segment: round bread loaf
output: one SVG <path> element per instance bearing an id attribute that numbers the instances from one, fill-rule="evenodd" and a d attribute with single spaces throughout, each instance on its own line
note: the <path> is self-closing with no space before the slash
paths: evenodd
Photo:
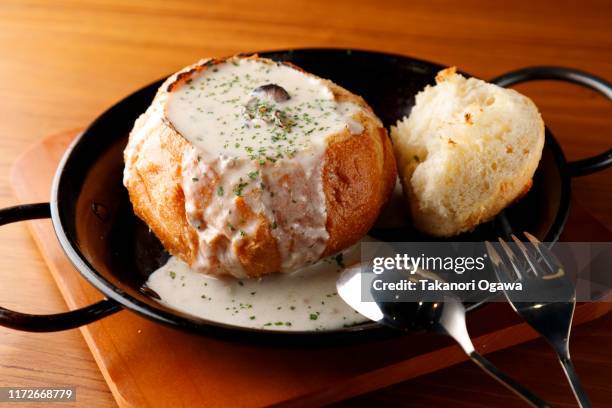
<path id="1" fill-rule="evenodd" d="M 160 88 L 150 107 L 136 121 L 124 153 L 125 162 L 124 181 L 136 214 L 147 223 L 168 251 L 204 273 L 241 277 L 256 277 L 275 272 L 289 272 L 336 253 L 357 242 L 370 229 L 391 192 L 396 178 L 396 167 L 391 144 L 387 132 L 364 100 L 328 80 L 321 79 L 287 63 L 280 63 L 254 56 L 203 60 L 169 77 Z"/>
<path id="2" fill-rule="evenodd" d="M 454 66 L 438 73 L 435 86 L 428 86 L 416 96 L 416 103 L 408 117 L 398 122 L 396 127 L 390 128 L 404 194 L 410 207 L 414 224 L 420 230 L 431 235 L 445 237 L 471 230 L 479 224 L 490 220 L 503 209 L 530 189 L 533 175 L 541 157 L 544 141 L 544 125 L 537 108 L 530 99 L 513 90 L 504 88 L 473 78 L 467 79 L 456 73 Z"/>

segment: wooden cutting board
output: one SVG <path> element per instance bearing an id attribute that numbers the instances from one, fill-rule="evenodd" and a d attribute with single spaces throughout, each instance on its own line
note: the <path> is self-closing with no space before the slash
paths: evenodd
<path id="1" fill-rule="evenodd" d="M 407 336 L 359 345 L 341 347 L 302 349 L 262 347 L 228 342 L 181 332 L 150 321 L 128 311 L 123 311 L 80 329 L 118 404 L 123 407 L 171 406 L 246 407 L 279 404 L 286 406 L 312 406 L 339 400 L 442 369 L 465 360 L 463 353 L 446 338 L 425 334 Z M 11 172 L 11 183 L 20 203 L 48 201 L 51 181 L 57 165 L 65 149 L 78 132 L 72 131 L 48 137 L 32 147 L 16 160 Z M 64 255 L 48 220 L 28 221 L 28 226 L 69 308 L 74 310 L 102 299 L 101 294 L 84 280 Z M 485 354 L 533 339 L 536 333 L 518 320 L 507 305 L 499 303 L 487 306 L 469 315 L 468 322 L 476 347 Z M 612 241 L 612 234 L 575 204 L 564 236 L 566 240 Z M 597 318 L 612 309 L 612 303 L 579 304 L 574 322 L 578 324 Z"/>

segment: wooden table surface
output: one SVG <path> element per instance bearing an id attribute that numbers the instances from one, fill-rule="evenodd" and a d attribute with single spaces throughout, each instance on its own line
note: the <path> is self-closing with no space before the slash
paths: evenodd
<path id="1" fill-rule="evenodd" d="M 433 1 L 427 2 L 331 0 L 170 2 L 162 0 L 28 1 L 3 0 L 0 4 L 0 207 L 16 203 L 7 182 L 11 161 L 30 144 L 48 134 L 86 125 L 108 106 L 134 90 L 203 57 L 258 50 L 317 46 L 359 48 L 399 53 L 458 67 L 486 79 L 526 65 L 563 65 L 582 69 L 612 80 L 612 4 L 608 1 L 553 2 L 549 1 L 492 2 L 486 1 Z M 71 383 L 78 387 L 79 406 L 96 407 L 114 406 L 113 399 L 78 330 L 51 334 L 30 334 L 0 328 L 0 386 L 48 386 Z M 561 142 L 570 160 L 603 151 L 612 145 L 612 105 L 591 92 L 566 84 L 539 83 L 519 86 L 539 105 L 545 120 Z M 425 406 L 460 406 L 515 405 L 519 402 L 469 364 L 462 365 L 353 400 L 349 404 Z M 50 313 L 64 310 L 66 306 L 23 224 L 4 226 L 0 232 L 0 304 L 25 312 Z M 612 381 L 612 315 L 575 329 L 573 349 L 576 365 L 595 401 Z M 540 341 L 491 355 L 493 360 L 563 406 L 572 406 L 572 398 L 548 349 Z M 612 171 L 574 180 L 573 191 L 579 201 L 602 223 L 612 229 Z"/>

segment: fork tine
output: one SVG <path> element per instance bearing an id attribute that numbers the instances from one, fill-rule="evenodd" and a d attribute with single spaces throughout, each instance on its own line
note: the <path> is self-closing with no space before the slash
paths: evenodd
<path id="1" fill-rule="evenodd" d="M 515 255 L 511 248 L 505 242 L 501 237 L 497 239 L 500 243 L 502 248 L 506 254 L 515 273 L 519 280 L 523 279 L 522 275 L 518 266 L 518 260 Z"/>
<path id="2" fill-rule="evenodd" d="M 499 281 L 506 281 L 508 278 L 512 281 L 516 280 L 516 276 L 508 269 L 500 256 L 493 246 L 489 241 L 485 241 L 485 246 L 490 259 L 493 265 L 495 273 Z"/>
<path id="3" fill-rule="evenodd" d="M 528 233 L 529 232 L 524 232 L 525 236 L 528 238 L 532 245 L 538 252 L 548 268 L 549 272 L 541 277 L 547 280 L 559 278 L 565 275 L 564 269 L 561 263 L 555 255 L 543 244 L 534 236 Z"/>
<path id="4" fill-rule="evenodd" d="M 502 261 L 497 252 L 489 241 L 485 241 L 485 246 L 491 260 L 494 264 L 495 265 L 501 265 Z"/>
<path id="5" fill-rule="evenodd" d="M 511 237 L 516 244 L 526 260 L 535 276 L 545 276 L 545 271 L 538 265 L 536 256 L 532 256 L 523 242 L 518 239 L 513 233 Z"/>
<path id="6" fill-rule="evenodd" d="M 524 232 L 524 234 L 531 243 L 534 248 L 535 248 L 542 258 L 544 262 L 548 267 L 551 273 L 555 273 L 560 269 L 562 269 L 562 264 L 552 252 L 534 236 L 528 232 Z"/>

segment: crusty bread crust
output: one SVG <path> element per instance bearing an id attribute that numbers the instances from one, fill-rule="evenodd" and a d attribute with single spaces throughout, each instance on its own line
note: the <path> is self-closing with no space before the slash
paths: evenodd
<path id="1" fill-rule="evenodd" d="M 172 254 L 179 254 L 183 260 L 190 262 L 195 259 L 197 248 L 197 238 L 196 231 L 189 225 L 185 213 L 185 199 L 181 184 L 181 158 L 187 143 L 182 137 L 177 137 L 175 133 L 169 129 L 150 130 L 138 146 L 134 147 L 135 155 L 126 158 L 126 166 L 132 168 L 132 177 L 128 179 L 127 189 L 136 215 L 146 222 L 162 243 Z M 146 121 L 146 116 L 141 116 L 135 124 L 135 128 L 142 126 Z M 151 161 L 150 150 L 160 151 L 160 156 Z"/>
<path id="2" fill-rule="evenodd" d="M 331 255 L 353 244 L 363 237 L 373 225 L 380 211 L 394 188 L 397 175 L 394 155 L 386 130 L 368 122 L 363 135 L 358 137 L 348 137 L 341 140 L 336 139 L 331 143 L 326 152 L 323 172 L 324 188 L 328 212 L 327 229 L 330 236 L 324 255 Z"/>
<path id="3" fill-rule="evenodd" d="M 347 129 L 329 137 L 323 160 L 322 180 L 327 212 L 326 227 L 329 237 L 322 256 L 331 255 L 355 243 L 366 234 L 375 221 L 381 208 L 390 195 L 396 181 L 396 167 L 391 144 L 386 130 L 373 114 L 358 113 L 355 118 L 363 127 L 362 134 L 353 134 Z M 125 183 L 136 215 L 145 221 L 170 253 L 192 265 L 199 251 L 198 234 L 187 218 L 182 184 L 181 165 L 185 152 L 190 145 L 171 125 L 167 120 L 160 121 L 159 126 L 150 127 L 146 112 L 136 122 L 125 153 L 126 171 Z M 253 221 L 257 227 L 234 247 L 238 259 L 247 276 L 256 277 L 280 270 L 281 255 L 269 221 L 263 215 L 254 213 L 246 203 L 245 197 L 236 197 L 236 207 L 244 221 Z M 162 85 L 159 92 L 171 91 L 179 84 L 187 80 L 190 76 L 225 60 L 215 59 L 201 62 L 177 74 Z M 338 101 L 348 101 L 364 107 L 370 113 L 371 109 L 362 98 L 329 81 L 325 81 Z M 204 185 L 200 192 L 197 211 L 204 211 L 213 196 L 212 186 Z M 230 238 L 219 234 L 210 244 L 212 252 L 231 244 Z M 144 137 L 132 137 L 145 126 L 149 126 Z M 275 220 L 282 226 L 282 214 Z M 224 260 L 218 260 L 220 268 Z"/>

